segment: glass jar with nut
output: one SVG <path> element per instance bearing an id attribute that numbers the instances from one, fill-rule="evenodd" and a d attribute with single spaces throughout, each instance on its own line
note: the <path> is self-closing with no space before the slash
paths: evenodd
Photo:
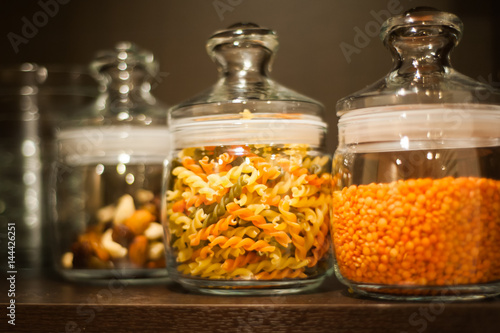
<path id="1" fill-rule="evenodd" d="M 91 68 L 101 84 L 102 93 L 91 108 L 71 116 L 61 124 L 57 134 L 58 157 L 54 167 L 51 193 L 55 240 L 54 245 L 56 266 L 63 276 L 70 279 L 96 280 L 114 278 L 136 279 L 141 282 L 145 278 L 162 278 L 166 276 L 163 226 L 159 222 L 159 207 L 163 168 L 168 151 L 170 141 L 165 112 L 150 93 L 151 83 L 158 70 L 153 54 L 139 49 L 131 43 L 121 42 L 114 50 L 100 52 L 92 63 Z"/>

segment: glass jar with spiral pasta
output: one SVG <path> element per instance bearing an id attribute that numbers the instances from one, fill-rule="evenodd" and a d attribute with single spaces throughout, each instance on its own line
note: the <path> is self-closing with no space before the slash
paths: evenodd
<path id="1" fill-rule="evenodd" d="M 219 68 L 220 77 L 216 85 L 203 93 L 171 109 L 170 116 L 175 149 L 168 165 L 165 186 L 163 221 L 167 231 L 168 268 L 170 277 L 189 289 L 201 292 L 223 294 L 240 293 L 292 293 L 310 289 L 319 285 L 331 267 L 331 247 L 329 211 L 331 206 L 331 158 L 324 152 L 323 141 L 327 125 L 322 119 L 323 107 L 317 102 L 279 85 L 268 77 L 269 67 L 277 47 L 277 36 L 273 31 L 251 24 L 237 24 L 212 35 L 207 44 L 207 51 Z"/>
<path id="2" fill-rule="evenodd" d="M 159 68 L 152 54 L 128 42 L 121 42 L 112 50 L 99 52 L 91 65 L 91 69 L 100 83 L 102 92 L 92 106 L 68 116 L 60 125 L 57 133 L 58 155 L 54 167 L 52 186 L 55 261 L 58 271 L 66 278 L 76 280 L 132 279 L 137 282 L 166 277 L 166 270 L 163 227 L 160 222 L 160 199 L 164 161 L 168 154 L 170 139 L 167 124 L 166 109 L 157 103 L 150 92 L 150 83 Z"/>
<path id="3" fill-rule="evenodd" d="M 391 18 L 382 26 L 381 38 L 394 55 L 394 67 L 387 76 L 370 86 L 338 102 L 339 126 L 339 145 L 334 158 L 333 176 L 334 190 L 332 227 L 335 255 L 335 270 L 338 278 L 356 293 L 387 299 L 419 300 L 432 299 L 476 299 L 500 294 L 500 94 L 495 89 L 456 72 L 449 63 L 449 52 L 460 40 L 463 24 L 455 15 L 428 8 L 416 8 L 402 15 Z"/>

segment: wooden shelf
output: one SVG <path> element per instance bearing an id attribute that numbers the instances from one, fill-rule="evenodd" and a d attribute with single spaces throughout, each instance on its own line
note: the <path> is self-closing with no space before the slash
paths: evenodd
<path id="1" fill-rule="evenodd" d="M 21 271 L 17 273 L 16 288 L 16 327 L 8 325 L 4 315 L 0 327 L 2 332 L 254 332 L 262 333 L 273 332 L 384 332 L 500 332 L 500 298 L 471 302 L 420 303 L 416 302 L 386 302 L 354 297 L 332 276 L 317 291 L 307 294 L 280 296 L 211 296 L 192 294 L 172 282 L 143 285 L 124 285 L 116 281 L 109 285 L 78 284 L 65 281 L 53 273 L 39 274 Z M 7 288 L 3 288 L 1 303 L 3 310 L 7 304 Z"/>

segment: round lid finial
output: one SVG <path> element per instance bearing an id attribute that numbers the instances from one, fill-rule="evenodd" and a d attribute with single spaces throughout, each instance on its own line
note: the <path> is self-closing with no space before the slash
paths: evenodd
<path id="1" fill-rule="evenodd" d="M 229 26 L 227 29 L 217 31 L 211 36 L 207 42 L 206 48 L 209 55 L 213 58 L 213 51 L 218 45 L 231 44 L 235 46 L 248 47 L 252 45 L 264 47 L 273 53 L 277 52 L 278 46 L 278 37 L 274 31 L 270 29 L 262 27 L 257 24 L 250 22 L 239 22 Z"/>
<path id="2" fill-rule="evenodd" d="M 151 52 L 140 48 L 135 44 L 129 41 L 121 41 L 115 44 L 115 48 L 111 50 L 104 50 L 97 53 L 96 56 L 90 66 L 92 72 L 98 77 L 101 77 L 102 73 L 112 68 L 118 68 L 121 70 L 133 68 L 139 70 L 144 70 L 148 75 L 148 77 L 154 77 L 158 72 L 158 64 Z"/>
<path id="3" fill-rule="evenodd" d="M 392 17 L 385 21 L 381 28 L 380 36 L 381 40 L 385 42 L 393 33 L 402 29 L 407 29 L 408 34 L 419 34 L 421 35 L 428 34 L 427 32 L 419 33 L 419 27 L 425 28 L 433 26 L 434 27 L 445 27 L 454 31 L 458 42 L 461 36 L 463 29 L 463 22 L 454 14 L 438 10 L 432 7 L 421 6 L 410 9 L 401 15 Z"/>

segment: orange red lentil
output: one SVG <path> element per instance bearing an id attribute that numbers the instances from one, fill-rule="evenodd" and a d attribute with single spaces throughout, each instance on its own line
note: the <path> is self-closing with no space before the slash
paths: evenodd
<path id="1" fill-rule="evenodd" d="M 338 268 L 343 277 L 353 282 L 385 285 L 434 286 L 486 283 L 500 280 L 500 181 L 485 178 L 467 177 L 454 178 L 447 177 L 440 179 L 429 178 L 401 180 L 390 183 L 359 185 L 353 185 L 335 193 L 333 202 L 332 223 L 332 235 Z"/>

